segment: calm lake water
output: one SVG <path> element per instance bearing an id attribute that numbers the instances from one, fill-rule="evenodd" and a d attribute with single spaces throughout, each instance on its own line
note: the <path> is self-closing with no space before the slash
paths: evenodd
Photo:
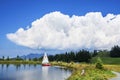
<path id="1" fill-rule="evenodd" d="M 0 64 L 0 80 L 64 80 L 70 76 L 71 75 L 71 71 L 69 70 L 62 69 L 59 67 L 52 66 L 48 67 L 44 67 L 40 65 L 27 65 L 29 64 L 25 65 L 21 64 L 22 65 L 18 65 L 8 64 L 10 65 L 6 64 Z"/>

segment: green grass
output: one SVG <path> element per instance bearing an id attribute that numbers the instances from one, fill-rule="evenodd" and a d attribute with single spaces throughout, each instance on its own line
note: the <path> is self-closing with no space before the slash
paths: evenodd
<path id="1" fill-rule="evenodd" d="M 86 67 L 85 72 L 86 72 L 84 76 L 80 74 L 80 71 L 82 70 L 79 70 L 73 73 L 72 76 L 69 77 L 68 80 L 107 80 L 111 77 L 116 76 L 112 73 L 110 72 L 112 71 L 104 70 L 95 69 L 88 67 Z"/>
<path id="2" fill-rule="evenodd" d="M 104 65 L 104 68 L 108 70 L 119 72 L 120 72 L 120 58 L 116 58 L 106 57 L 100 57 Z M 92 63 L 96 63 L 97 57 L 93 57 L 95 58 L 92 58 Z"/>
<path id="3" fill-rule="evenodd" d="M 104 69 L 96 69 L 94 64 L 81 64 L 83 63 L 77 64 L 72 62 L 72 63 L 57 62 L 53 62 L 50 64 L 55 65 L 57 65 L 66 67 L 71 68 L 73 69 L 72 74 L 67 80 L 108 80 L 110 78 L 115 76 L 111 71 L 110 69 L 107 69 L 107 67 Z M 81 72 L 83 68 L 85 71 L 85 75 L 81 75 Z"/>
<path id="4" fill-rule="evenodd" d="M 109 64 L 112 65 L 110 64 L 114 65 L 112 64 L 119 65 L 120 65 L 120 58 L 116 58 L 106 57 L 100 57 L 104 65 L 105 64 Z M 97 59 L 97 57 L 93 57 L 92 59 L 92 63 L 95 63 Z"/>
<path id="5" fill-rule="evenodd" d="M 120 72 L 120 65 L 104 65 L 104 68 L 108 70 L 119 72 Z"/>

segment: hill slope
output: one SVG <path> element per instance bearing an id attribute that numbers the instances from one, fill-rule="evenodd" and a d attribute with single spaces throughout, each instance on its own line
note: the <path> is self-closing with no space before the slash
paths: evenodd
<path id="1" fill-rule="evenodd" d="M 39 58 L 43 56 L 44 54 L 31 53 L 27 55 L 19 56 L 23 59 L 28 59 Z"/>

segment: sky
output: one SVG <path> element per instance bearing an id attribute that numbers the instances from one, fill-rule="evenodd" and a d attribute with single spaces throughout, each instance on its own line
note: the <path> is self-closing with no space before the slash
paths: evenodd
<path id="1" fill-rule="evenodd" d="M 109 50 L 112 46 L 116 45 L 120 45 L 120 14 L 120 0 L 0 0 L 0 57 L 4 56 L 8 56 L 13 57 L 17 55 L 25 55 L 31 53 L 42 53 L 46 51 L 48 53 L 52 54 L 57 53 L 61 53 L 66 51 L 77 50 L 84 48 L 87 49 L 107 49 Z"/>

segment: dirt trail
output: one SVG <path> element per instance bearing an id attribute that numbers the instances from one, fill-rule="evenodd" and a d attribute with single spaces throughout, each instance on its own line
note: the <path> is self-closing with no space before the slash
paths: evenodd
<path id="1" fill-rule="evenodd" d="M 120 80 L 120 73 L 118 72 L 112 71 L 113 73 L 117 75 L 117 77 L 109 79 L 110 80 Z"/>

